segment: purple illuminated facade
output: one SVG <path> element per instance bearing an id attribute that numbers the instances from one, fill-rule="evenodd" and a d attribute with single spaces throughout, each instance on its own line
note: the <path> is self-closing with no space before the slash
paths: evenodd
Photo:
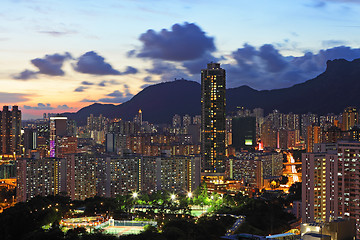
<path id="1" fill-rule="evenodd" d="M 50 142 L 50 157 L 55 157 L 55 142 L 56 141 L 52 140 Z"/>
<path id="2" fill-rule="evenodd" d="M 50 120 L 50 157 L 56 157 L 56 144 L 57 146 L 56 140 L 57 142 L 57 137 L 61 137 L 66 135 L 67 123 L 67 117 L 55 116 L 57 117 L 51 117 Z"/>

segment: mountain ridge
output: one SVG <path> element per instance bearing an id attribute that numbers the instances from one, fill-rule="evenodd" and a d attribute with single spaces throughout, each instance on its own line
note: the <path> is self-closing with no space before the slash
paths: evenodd
<path id="1" fill-rule="evenodd" d="M 281 112 L 286 113 L 291 112 L 300 114 L 309 112 L 321 114 L 342 112 L 345 107 L 350 106 L 360 106 L 360 98 L 357 97 L 360 90 L 360 59 L 349 61 L 342 59 L 328 61 L 326 70 L 315 78 L 306 81 L 287 88 L 268 90 L 257 90 L 245 85 L 234 88 L 227 89 L 226 94 L 226 98 L 227 112 L 233 112 L 240 106 L 250 109 L 258 107 L 263 108 L 266 113 L 270 113 L 273 109 L 277 109 Z M 106 117 L 111 118 L 121 118 L 127 120 L 131 120 L 137 113 L 140 108 L 143 113 L 143 120 L 155 123 L 170 123 L 174 114 L 184 115 L 188 114 L 192 116 L 200 114 L 200 109 L 201 87 L 199 83 L 187 80 L 177 80 L 170 82 L 164 82 L 146 87 L 128 101 L 118 105 L 95 103 L 81 109 L 76 113 L 66 113 L 65 115 L 82 123 L 86 122 L 86 118 L 91 113 L 97 116 L 101 114 Z"/>

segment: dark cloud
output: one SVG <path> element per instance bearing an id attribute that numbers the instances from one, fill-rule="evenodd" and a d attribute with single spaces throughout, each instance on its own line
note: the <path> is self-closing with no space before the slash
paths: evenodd
<path id="1" fill-rule="evenodd" d="M 308 6 L 318 8 L 322 8 L 326 7 L 326 2 L 317 0 L 312 4 Z"/>
<path id="2" fill-rule="evenodd" d="M 151 29 L 141 35 L 139 39 L 143 44 L 142 48 L 136 55 L 137 57 L 176 61 L 193 60 L 201 57 L 206 53 L 215 51 L 216 49 L 213 38 L 206 36 L 205 32 L 202 31 L 200 27 L 193 23 L 185 23 L 183 25 L 179 24 L 174 24 L 170 31 L 163 29 L 158 33 Z M 134 50 L 128 52 L 128 56 L 132 56 L 136 54 Z"/>
<path id="3" fill-rule="evenodd" d="M 161 82 L 172 81 L 176 78 L 192 79 L 191 78 L 186 72 L 188 72 L 182 68 L 177 67 L 175 64 L 164 61 L 158 60 L 153 60 L 153 65 L 151 69 L 146 69 L 147 72 L 153 74 L 160 75 L 160 79 L 159 80 L 155 80 L 151 77 L 149 76 L 144 78 L 144 81 L 148 83 L 156 83 Z M 199 69 L 198 74 L 200 71 Z"/>
<path id="4" fill-rule="evenodd" d="M 316 54 L 308 52 L 299 57 L 293 57 L 283 56 L 273 45 L 267 44 L 262 46 L 258 49 L 246 43 L 243 48 L 238 49 L 232 53 L 232 57 L 236 62 L 236 64 L 223 64 L 222 66 L 227 72 L 228 87 L 236 87 L 242 85 L 246 85 L 258 89 L 272 89 L 286 87 L 314 78 L 326 69 L 326 61 L 341 58 L 352 60 L 360 57 L 360 49 L 355 49 L 344 46 L 335 47 L 320 51 Z"/>
<path id="5" fill-rule="evenodd" d="M 331 2 L 346 3 L 355 3 L 360 4 L 360 2 L 357 0 L 322 0 L 322 2 Z"/>
<path id="6" fill-rule="evenodd" d="M 135 74 L 138 72 L 136 68 L 129 66 L 127 68 L 124 72 L 121 72 L 113 68 L 109 63 L 105 62 L 105 58 L 99 55 L 95 52 L 94 51 L 90 51 L 80 56 L 77 63 L 73 66 L 75 71 L 82 73 L 98 75 L 120 75 Z"/>
<path id="7" fill-rule="evenodd" d="M 207 63 L 212 62 L 218 62 L 223 59 L 221 59 L 213 56 L 211 55 L 213 54 L 207 53 L 205 55 L 200 58 L 194 60 L 184 61 L 183 63 L 183 67 L 184 67 L 192 74 L 199 74 L 200 70 L 207 67 Z"/>
<path id="8" fill-rule="evenodd" d="M 121 73 L 113 68 L 109 63 L 106 63 L 104 58 L 93 51 L 91 51 L 82 55 L 78 60 L 78 61 L 74 67 L 75 70 L 79 72 L 84 73 L 99 75 L 118 75 Z"/>
<path id="9" fill-rule="evenodd" d="M 94 83 L 86 81 L 82 81 L 81 84 L 84 85 L 91 86 L 89 85 L 94 85 Z"/>
<path id="10" fill-rule="evenodd" d="M 115 80 L 104 80 L 99 83 L 97 85 L 101 87 L 104 87 L 108 85 L 115 85 L 119 84 L 119 82 Z"/>
<path id="11" fill-rule="evenodd" d="M 34 66 L 38 68 L 39 71 L 37 71 L 25 70 L 17 75 L 12 76 L 15 79 L 22 80 L 26 80 L 30 79 L 37 78 L 37 74 L 43 74 L 53 76 L 62 76 L 66 73 L 62 70 L 63 63 L 67 60 L 72 59 L 72 56 L 67 52 L 63 54 L 60 54 L 56 53 L 51 55 L 47 55 L 46 54 L 44 58 L 36 58 L 31 60 L 31 62 Z"/>
<path id="12" fill-rule="evenodd" d="M 28 100 L 28 94 L 16 93 L 0 92 L 0 102 L 3 103 L 14 103 L 23 102 Z"/>
<path id="13" fill-rule="evenodd" d="M 152 63 L 152 68 L 150 69 L 146 69 L 147 72 L 151 74 L 161 75 L 162 74 L 169 72 L 169 70 L 172 70 L 176 68 L 174 64 L 159 60 L 154 60 Z"/>
<path id="14" fill-rule="evenodd" d="M 33 106 L 23 105 L 24 109 L 41 110 L 52 110 L 56 109 L 61 110 L 68 110 L 73 109 L 73 108 L 66 105 L 67 104 L 61 105 L 56 106 L 58 107 L 52 107 L 51 104 L 47 103 L 46 104 L 42 103 L 38 103 L 37 106 Z"/>
<path id="15" fill-rule="evenodd" d="M 115 90 L 115 91 L 109 94 L 107 94 L 107 96 L 116 97 L 120 97 L 121 96 L 122 98 L 123 94 L 123 93 L 118 90 Z"/>
<path id="16" fill-rule="evenodd" d="M 106 81 L 104 80 L 103 82 L 102 80 L 99 84 L 98 82 L 98 86 L 105 87 L 106 85 Z"/>
<path id="17" fill-rule="evenodd" d="M 37 78 L 37 72 L 36 72 L 29 70 L 24 70 L 24 71 L 18 74 L 13 76 L 14 79 L 21 80 L 27 80 L 35 78 Z"/>
<path id="18" fill-rule="evenodd" d="M 39 31 L 39 33 L 45 34 L 55 37 L 60 37 L 66 35 L 72 34 L 76 34 L 78 32 L 74 31 Z"/>
<path id="19" fill-rule="evenodd" d="M 85 92 L 83 91 L 89 88 L 84 86 L 80 86 L 78 87 L 73 91 L 76 92 Z"/>
<path id="20" fill-rule="evenodd" d="M 136 50 L 131 50 L 127 52 L 127 57 L 132 57 L 136 56 Z"/>
<path id="21" fill-rule="evenodd" d="M 84 99 L 79 102 L 92 102 L 90 103 L 98 102 L 96 100 Z"/>
<path id="22" fill-rule="evenodd" d="M 326 41 L 322 41 L 322 46 L 325 47 L 331 47 L 338 46 L 346 44 L 346 41 L 340 40 L 324 40 Z"/>
<path id="23" fill-rule="evenodd" d="M 70 107 L 65 104 L 63 105 L 58 105 L 57 109 L 65 110 L 69 110 L 74 108 L 72 107 Z"/>
<path id="24" fill-rule="evenodd" d="M 122 92 L 118 91 L 120 90 L 115 90 L 115 91 L 106 95 L 107 96 L 110 98 L 102 98 L 97 101 L 99 102 L 116 103 L 122 103 L 131 99 L 133 96 L 134 95 L 129 92 L 129 86 L 125 84 L 124 87 L 124 91 Z"/>
<path id="25" fill-rule="evenodd" d="M 145 88 L 152 85 L 153 84 L 142 84 L 144 85 L 140 86 L 140 88 L 144 89 Z"/>
<path id="26" fill-rule="evenodd" d="M 39 69 L 39 73 L 54 76 L 62 76 L 66 73 L 61 69 L 63 65 L 64 61 L 72 58 L 70 54 L 69 53 L 61 54 L 56 53 L 56 54 L 51 55 L 47 55 L 43 58 L 38 58 L 31 60 L 31 63 Z"/>
<path id="27" fill-rule="evenodd" d="M 273 72 L 277 72 L 282 71 L 285 67 L 286 69 L 287 62 L 281 54 L 270 44 L 266 44 L 261 47 L 260 48 L 259 52 L 259 56 L 263 61 L 268 71 Z"/>
<path id="28" fill-rule="evenodd" d="M 25 110 L 26 109 L 41 110 L 51 110 L 56 109 L 50 105 L 52 104 L 46 103 L 47 104 L 39 103 L 38 102 L 37 106 L 32 106 L 24 105 Z"/>
<path id="29" fill-rule="evenodd" d="M 153 83 L 158 81 L 154 81 L 151 76 L 148 76 L 143 79 L 145 81 L 143 82 Z"/>
<path id="30" fill-rule="evenodd" d="M 328 3 L 332 2 L 333 3 L 353 3 L 360 4 L 360 1 L 358 0 L 313 0 L 313 3 L 306 5 L 307 6 L 313 7 L 316 8 L 322 8 L 326 7 Z"/>
<path id="31" fill-rule="evenodd" d="M 121 75 L 134 74 L 138 73 L 138 70 L 136 68 L 129 66 L 127 66 L 127 69 L 122 73 L 121 74 Z"/>
<path id="32" fill-rule="evenodd" d="M 98 102 L 111 103 L 122 103 L 127 101 L 130 100 L 130 97 L 115 97 L 113 98 L 102 98 L 98 100 Z"/>

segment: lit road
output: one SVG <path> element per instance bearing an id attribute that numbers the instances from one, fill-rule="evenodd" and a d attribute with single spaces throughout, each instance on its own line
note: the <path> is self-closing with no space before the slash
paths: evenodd
<path id="1" fill-rule="evenodd" d="M 233 234 L 238 228 L 239 227 L 240 227 L 243 222 L 244 224 L 245 218 L 245 216 L 241 215 L 237 216 L 232 214 L 217 214 L 214 216 L 229 216 L 235 218 L 237 218 L 236 222 L 233 225 L 226 233 L 225 236 L 229 236 Z"/>

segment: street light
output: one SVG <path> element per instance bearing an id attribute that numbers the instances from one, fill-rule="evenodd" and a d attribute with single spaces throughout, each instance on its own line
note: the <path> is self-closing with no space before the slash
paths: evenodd
<path id="1" fill-rule="evenodd" d="M 188 198 L 192 198 L 192 193 L 190 192 L 187 193 Z"/>
<path id="2" fill-rule="evenodd" d="M 138 197 L 138 193 L 137 192 L 133 192 L 132 196 L 134 199 Z"/>
<path id="3" fill-rule="evenodd" d="M 172 194 L 171 197 L 172 200 L 175 200 L 176 197 L 175 194 Z"/>

